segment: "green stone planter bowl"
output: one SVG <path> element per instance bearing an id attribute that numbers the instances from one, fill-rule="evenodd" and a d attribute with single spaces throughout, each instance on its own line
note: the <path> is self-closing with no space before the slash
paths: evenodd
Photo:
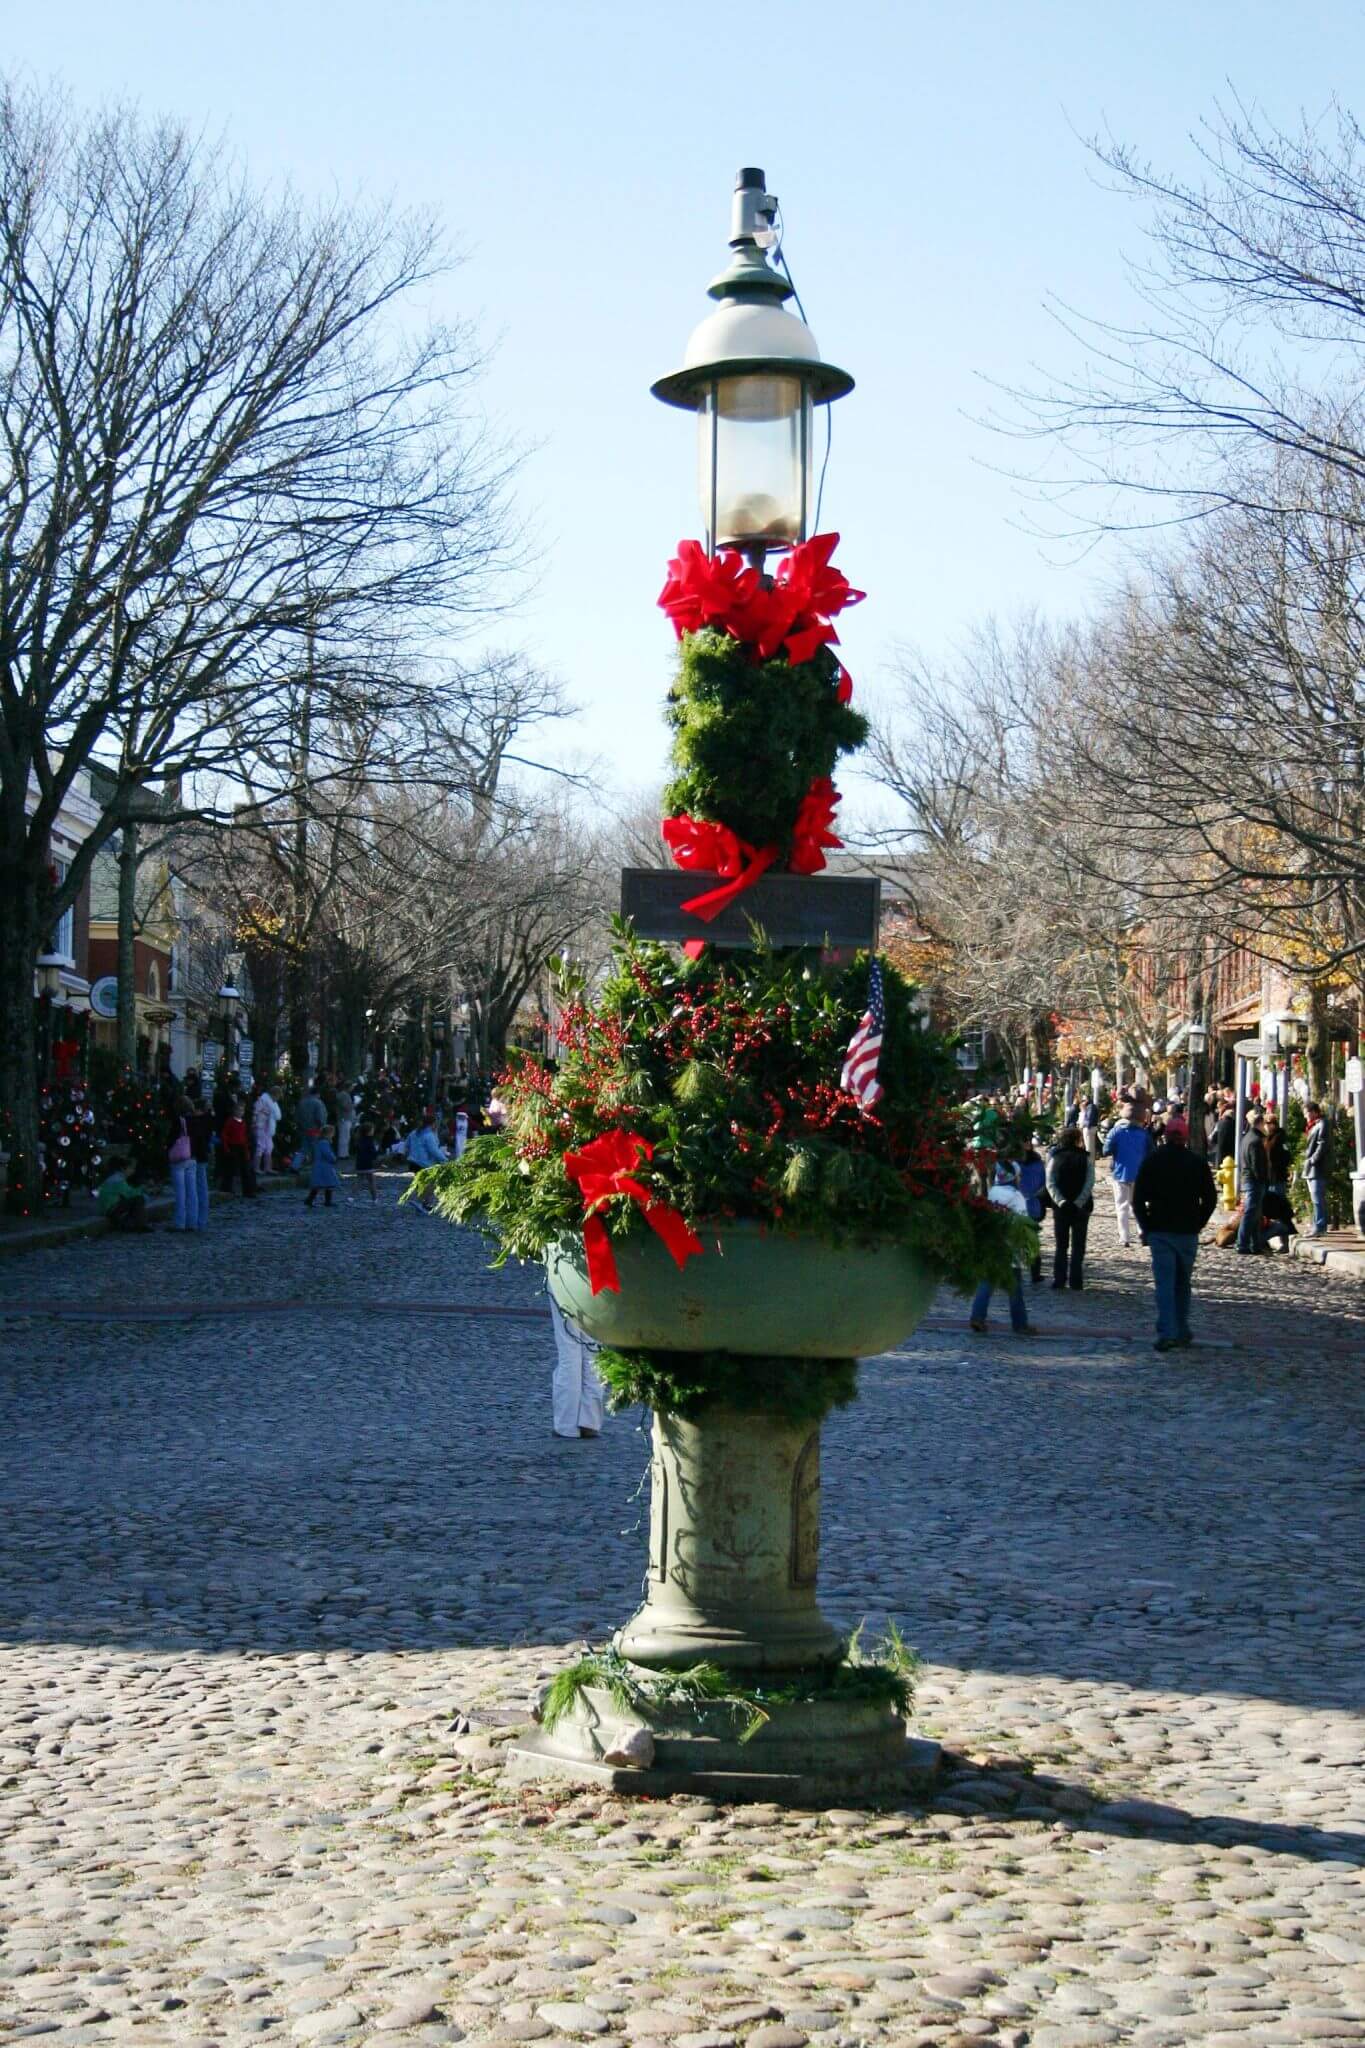
<path id="1" fill-rule="evenodd" d="M 661 1241 L 647 1230 L 611 1241 L 620 1279 L 620 1293 L 591 1293 L 582 1238 L 563 1239 L 546 1253 L 548 1286 L 561 1311 L 591 1338 L 612 1348 L 684 1351 L 726 1350 L 734 1353 L 797 1357 L 866 1357 L 894 1347 L 915 1329 L 928 1307 L 939 1281 L 918 1255 L 887 1239 L 853 1239 L 838 1245 L 811 1234 L 774 1231 L 751 1221 L 698 1227 L 705 1250 L 679 1269 Z"/>

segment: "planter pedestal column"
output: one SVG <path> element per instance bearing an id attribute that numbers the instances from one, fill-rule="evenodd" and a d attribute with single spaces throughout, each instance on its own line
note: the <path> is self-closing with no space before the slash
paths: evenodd
<path id="1" fill-rule="evenodd" d="M 619 1653 L 634 1663 L 653 1668 L 683 1668 L 703 1661 L 746 1673 L 787 1672 L 837 1663 L 844 1641 L 821 1613 L 816 1600 L 820 1502 L 820 1426 L 716 1406 L 694 1421 L 657 1414 L 654 1420 L 648 1585 L 644 1605 L 616 1637 Z"/>

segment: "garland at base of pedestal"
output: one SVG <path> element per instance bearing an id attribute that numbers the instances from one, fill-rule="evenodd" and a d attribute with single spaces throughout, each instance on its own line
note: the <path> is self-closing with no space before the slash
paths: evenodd
<path id="1" fill-rule="evenodd" d="M 682 1706 L 699 1713 L 744 1720 L 739 1741 L 750 1741 L 782 1707 L 830 1702 L 886 1707 L 903 1716 L 908 1715 L 920 1666 L 919 1656 L 906 1645 L 896 1624 L 888 1620 L 883 1638 L 864 1648 L 860 1629 L 849 1639 L 842 1662 L 781 1680 L 756 1674 L 752 1677 L 705 1662 L 684 1669 L 648 1671 L 623 1659 L 614 1648 L 589 1654 L 551 1680 L 541 1697 L 536 1717 L 549 1734 L 573 1709 L 581 1693 L 590 1689 L 606 1690 L 621 1715 L 634 1715 L 647 1722 L 651 1712 Z"/>
<path id="2" fill-rule="evenodd" d="M 857 1359 L 750 1355 L 716 1351 L 628 1351 L 604 1349 L 597 1354 L 596 1367 L 607 1388 L 613 1412 L 636 1404 L 689 1421 L 710 1407 L 722 1404 L 738 1410 L 776 1415 L 792 1423 L 818 1423 L 832 1410 L 849 1404 L 857 1397 Z"/>

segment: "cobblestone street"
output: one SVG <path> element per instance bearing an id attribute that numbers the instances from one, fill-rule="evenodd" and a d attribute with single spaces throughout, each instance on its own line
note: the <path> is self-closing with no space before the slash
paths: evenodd
<path id="1" fill-rule="evenodd" d="M 1116 1248 L 1102 1189 L 1092 1285 L 1075 1297 L 1034 1289 L 1037 1337 L 1012 1339 L 997 1296 L 987 1337 L 967 1333 L 965 1305 L 945 1295 L 911 1344 L 864 1367 L 862 1399 L 825 1428 L 823 1603 L 842 1624 L 894 1616 L 926 1660 L 915 1722 L 950 1754 L 936 1794 L 902 1810 L 793 1813 L 504 1786 L 500 1748 L 539 1681 L 630 1613 L 643 1566 L 645 1439 L 630 1416 L 578 1444 L 550 1436 L 550 1327 L 531 1272 L 488 1273 L 482 1242 L 397 1205 L 394 1179 L 380 1200 L 306 1214 L 294 1193 L 215 1211 L 207 1238 L 98 1239 L 7 1260 L 0 1272 L 0 2033 L 52 2043 L 621 2042 L 687 2048 L 982 2042 L 1044 2048 L 1365 2042 L 1365 1528 L 1360 1471 L 1365 1292 L 1296 1261 L 1200 1253 L 1194 1352 L 1155 1356 L 1146 1256 Z"/>

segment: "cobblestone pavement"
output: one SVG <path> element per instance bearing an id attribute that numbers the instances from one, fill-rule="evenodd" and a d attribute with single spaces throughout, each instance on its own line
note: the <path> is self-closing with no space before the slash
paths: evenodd
<path id="1" fill-rule="evenodd" d="M 585 2042 L 701 2048 L 984 2042 L 1044 2048 L 1365 2042 L 1365 1567 L 1359 1458 L 1365 1296 L 1295 1261 L 1202 1256 L 1199 1350 L 1155 1356 L 1144 1261 L 1105 1241 L 1084 1295 L 1035 1294 L 1039 1337 L 969 1336 L 951 1298 L 903 1352 L 865 1366 L 863 1399 L 826 1429 L 824 1600 L 839 1620 L 895 1614 L 927 1659 L 917 1721 L 951 1751 L 940 1791 L 904 1811 L 796 1813 L 508 1787 L 498 1768 L 510 1718 L 576 1640 L 599 1640 L 629 1611 L 641 1576 L 644 1440 L 624 1417 L 595 1442 L 557 1443 L 549 1431 L 549 1332 L 529 1273 L 488 1274 L 479 1242 L 396 1206 L 392 1182 L 382 1203 L 305 1214 L 294 1195 L 216 1213 L 207 1239 L 96 1240 L 8 1261 L 0 1276 L 0 2031 L 50 2042 Z"/>

